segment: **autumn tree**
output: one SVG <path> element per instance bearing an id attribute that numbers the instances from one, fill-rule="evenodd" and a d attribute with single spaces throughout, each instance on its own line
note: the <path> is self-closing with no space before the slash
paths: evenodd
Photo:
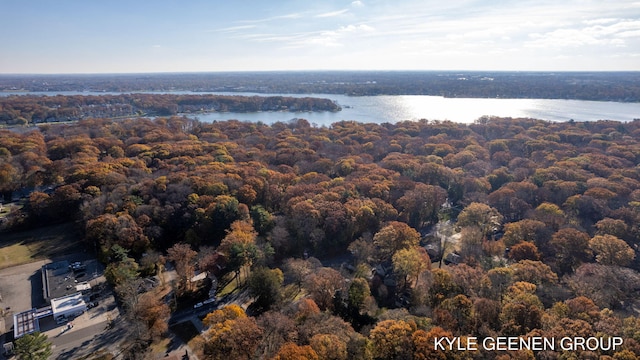
<path id="1" fill-rule="evenodd" d="M 423 247 L 413 247 L 406 249 L 400 249 L 393 255 L 392 260 L 394 272 L 397 276 L 403 280 L 403 287 L 408 288 L 410 278 L 415 278 L 416 283 L 419 275 L 424 271 L 430 269 L 431 263 L 428 255 Z"/>
<path id="2" fill-rule="evenodd" d="M 551 227 L 556 232 L 560 227 L 560 225 L 566 222 L 566 217 L 564 211 L 556 205 L 551 203 L 546 202 L 539 205 L 534 211 L 534 218 L 545 223 L 546 225 Z"/>
<path id="3" fill-rule="evenodd" d="M 390 223 L 375 234 L 373 240 L 379 259 L 384 260 L 390 259 L 398 250 L 411 248 L 419 245 L 420 236 L 418 232 L 404 223 L 395 221 Z"/>
<path id="4" fill-rule="evenodd" d="M 141 254 L 149 245 L 149 240 L 142 229 L 130 214 L 116 214 L 118 215 L 108 214 L 103 214 L 86 222 L 86 238 L 90 243 L 96 244 L 100 251 L 99 257 L 103 258 L 113 245 L 118 245 L 128 250 L 130 250 L 135 254 Z"/>
<path id="5" fill-rule="evenodd" d="M 629 233 L 629 228 L 626 223 L 626 222 L 620 219 L 605 218 L 599 221 L 595 224 L 597 231 L 596 235 L 612 235 L 624 240 L 628 239 Z"/>
<path id="6" fill-rule="evenodd" d="M 534 329 L 541 327 L 541 322 L 544 308 L 538 297 L 535 295 L 536 285 L 525 282 L 517 282 L 508 288 L 505 297 L 505 301 L 500 316 L 501 321 L 503 325 L 503 332 L 506 334 L 521 335 L 525 334 Z"/>
<path id="7" fill-rule="evenodd" d="M 482 233 L 485 237 L 489 235 L 500 226 L 503 218 L 501 214 L 495 209 L 485 204 L 479 203 L 472 203 L 465 207 L 458 216 L 457 225 L 459 227 L 475 226 L 481 229 Z"/>
<path id="8" fill-rule="evenodd" d="M 594 252 L 596 256 L 596 261 L 604 265 L 628 266 L 635 257 L 635 252 L 627 243 L 613 235 L 605 235 L 595 235 L 589 242 L 589 246 Z"/>
<path id="9" fill-rule="evenodd" d="M 245 277 L 248 276 L 249 267 L 259 259 L 261 255 L 258 247 L 255 242 L 257 234 L 252 225 L 245 221 L 236 221 L 231 224 L 230 228 L 217 250 L 227 256 L 230 270 L 235 270 L 238 277 L 242 269 L 245 269 Z"/>
<path id="10" fill-rule="evenodd" d="M 453 334 L 449 331 L 447 331 L 441 327 L 436 326 L 427 331 L 419 329 L 412 334 L 414 350 L 413 358 L 417 360 L 445 360 L 451 358 L 452 354 L 452 351 L 439 349 L 434 346 L 435 340 L 437 338 L 453 338 Z"/>
<path id="11" fill-rule="evenodd" d="M 640 274 L 632 269 L 617 266 L 605 265 L 593 263 L 586 263 L 577 268 L 573 274 L 565 279 L 565 281 L 570 289 L 578 296 L 584 296 L 592 300 L 600 307 L 614 309 L 621 307 L 623 303 L 628 301 L 634 297 L 635 291 L 640 285 Z"/>
<path id="12" fill-rule="evenodd" d="M 549 236 L 551 232 L 543 222 L 530 219 L 525 219 L 519 221 L 505 224 L 504 229 L 504 235 L 502 239 L 504 241 L 505 245 L 511 247 L 523 241 L 533 242 L 535 244 L 540 248 L 541 244 L 543 244 L 543 240 Z"/>
<path id="13" fill-rule="evenodd" d="M 206 315 L 202 322 L 205 327 L 210 327 L 216 324 L 221 323 L 228 320 L 233 320 L 247 316 L 243 308 L 236 304 L 232 304 L 223 307 L 220 309 L 215 310 Z"/>
<path id="14" fill-rule="evenodd" d="M 298 341 L 298 331 L 295 322 L 293 318 L 277 311 L 267 311 L 259 316 L 257 319 L 257 324 L 263 331 L 262 339 L 258 351 L 262 358 L 271 359 L 285 343 Z"/>
<path id="15" fill-rule="evenodd" d="M 160 252 L 152 250 L 143 255 L 140 260 L 140 264 L 143 268 L 143 272 L 147 273 L 155 274 L 163 286 L 165 281 L 164 273 L 163 273 L 166 260 L 164 256 Z"/>
<path id="16" fill-rule="evenodd" d="M 205 339 L 203 351 L 205 355 L 215 359 L 226 359 L 230 358 L 237 359 L 251 359 L 255 356 L 255 352 L 258 348 L 262 333 L 262 331 L 257 325 L 254 318 L 248 317 L 241 317 L 234 320 L 227 320 L 222 323 L 213 324 L 203 335 Z"/>
<path id="17" fill-rule="evenodd" d="M 397 202 L 398 206 L 401 210 L 400 217 L 402 219 L 413 228 L 420 229 L 428 224 L 432 224 L 438 221 L 438 214 L 441 207 L 445 202 L 447 195 L 445 190 L 438 186 L 429 185 L 417 183 L 414 189 L 406 192 Z"/>
<path id="18" fill-rule="evenodd" d="M 314 351 L 312 347 L 308 345 L 300 346 L 294 343 L 290 342 L 283 345 L 273 359 L 274 360 L 320 360 L 318 354 Z"/>
<path id="19" fill-rule="evenodd" d="M 167 250 L 167 259 L 175 263 L 176 272 L 179 278 L 179 285 L 178 290 L 183 291 L 191 290 L 191 278 L 193 277 L 195 269 L 195 261 L 197 254 L 191 247 L 189 244 L 182 243 L 178 243 Z"/>
<path id="20" fill-rule="evenodd" d="M 557 265 L 561 273 L 569 273 L 574 271 L 581 263 L 589 261 L 594 256 L 589 246 L 589 234 L 572 228 L 564 228 L 553 234 L 550 244 L 555 253 L 555 257 L 557 261 Z"/>
<path id="21" fill-rule="evenodd" d="M 447 270 L 438 268 L 431 271 L 433 279 L 431 286 L 428 291 L 429 293 L 429 302 L 432 307 L 434 307 L 438 305 L 447 298 L 452 297 L 460 293 L 461 289 L 454 283 L 453 278 Z"/>
<path id="22" fill-rule="evenodd" d="M 371 234 L 367 235 L 363 235 L 348 245 L 348 250 L 355 258 L 357 263 L 367 263 L 371 261 L 373 256 L 375 252 L 375 248 L 373 242 Z"/>
<path id="23" fill-rule="evenodd" d="M 331 334 L 315 334 L 310 340 L 310 345 L 321 359 L 334 360 L 348 360 L 347 344 L 341 340 L 338 336 Z"/>
<path id="24" fill-rule="evenodd" d="M 168 331 L 168 322 L 170 315 L 170 310 L 168 305 L 161 299 L 157 293 L 153 292 L 147 292 L 140 296 L 136 305 L 135 311 L 135 318 L 143 324 L 147 332 L 149 339 L 158 340 Z"/>
<path id="25" fill-rule="evenodd" d="M 239 359 L 250 359 L 254 357 L 262 335 L 262 330 L 257 324 L 254 318 L 247 317 L 243 309 L 236 305 L 230 305 L 209 314 L 204 318 L 203 323 L 207 328 L 203 333 L 204 347 L 203 351 L 206 356 L 215 359 L 224 359 L 228 358 Z"/>
<path id="26" fill-rule="evenodd" d="M 513 269 L 505 267 L 498 267 L 487 271 L 486 277 L 487 281 L 485 283 L 486 288 L 484 289 L 486 293 L 486 297 L 496 300 L 502 300 L 503 295 L 507 288 L 511 285 L 513 281 L 514 273 Z"/>
<path id="27" fill-rule="evenodd" d="M 226 230 L 230 228 L 231 224 L 235 221 L 242 220 L 247 217 L 248 213 L 244 213 L 243 208 L 236 198 L 228 195 L 217 195 L 212 203 L 208 205 L 205 212 L 205 216 L 203 224 L 209 237 L 209 241 L 215 245 L 219 241 L 224 238 Z M 246 205 L 244 205 L 244 209 L 247 210 Z"/>
<path id="28" fill-rule="evenodd" d="M 528 260 L 524 259 L 514 264 L 509 268 L 513 271 L 513 277 L 514 281 L 522 281 L 532 283 L 539 286 L 542 285 L 554 284 L 558 281 L 558 277 L 549 266 L 540 261 Z"/>
<path id="29" fill-rule="evenodd" d="M 521 242 L 511 248 L 508 255 L 510 259 L 517 261 L 524 260 L 532 260 L 536 261 L 540 260 L 541 256 L 535 244 L 528 242 Z"/>
<path id="30" fill-rule="evenodd" d="M 378 323 L 371 331 L 369 337 L 372 342 L 374 358 L 379 359 L 391 360 L 394 359 L 410 359 L 413 355 L 413 341 L 412 334 L 417 330 L 415 322 L 406 322 L 402 320 L 385 320 Z"/>
<path id="31" fill-rule="evenodd" d="M 322 266 L 322 265 L 316 258 L 302 259 L 290 258 L 284 261 L 283 268 L 285 277 L 287 280 L 287 282 L 292 282 L 297 285 L 300 289 L 304 282 L 306 277 Z"/>
<path id="32" fill-rule="evenodd" d="M 341 290 L 344 286 L 344 277 L 337 271 L 330 268 L 323 267 L 306 277 L 304 286 L 309 293 L 311 297 L 322 310 L 333 308 L 333 300 L 337 290 Z"/>
<path id="33" fill-rule="evenodd" d="M 460 294 L 451 298 L 447 298 L 442 302 L 437 310 L 446 311 L 452 321 L 448 326 L 441 324 L 440 325 L 446 328 L 455 329 L 461 333 L 466 333 L 470 331 L 473 324 L 473 303 L 467 296 Z"/>
<path id="34" fill-rule="evenodd" d="M 584 296 L 578 296 L 578 297 L 566 300 L 565 303 L 567 306 L 567 315 L 574 319 L 578 319 L 586 321 L 593 324 L 596 320 L 600 319 L 601 314 L 600 310 L 596 304 L 590 299 Z"/>

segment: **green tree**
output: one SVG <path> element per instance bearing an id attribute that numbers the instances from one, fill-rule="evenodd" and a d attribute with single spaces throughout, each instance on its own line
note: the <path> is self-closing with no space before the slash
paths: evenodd
<path id="1" fill-rule="evenodd" d="M 348 305 L 355 309 L 361 309 L 365 301 L 371 294 L 369 285 L 366 279 L 360 278 L 355 278 L 351 284 L 348 291 Z"/>
<path id="2" fill-rule="evenodd" d="M 25 335 L 15 341 L 15 352 L 19 360 L 46 360 L 53 354 L 51 349 L 52 345 L 48 340 L 47 336 L 39 332 L 34 332 L 34 333 Z"/>
<path id="3" fill-rule="evenodd" d="M 112 261 L 107 266 L 105 272 L 105 277 L 109 283 L 115 286 L 123 284 L 137 279 L 139 275 L 139 267 L 135 259 L 128 256 L 129 252 L 125 249 L 118 245 L 113 245 L 110 250 Z"/>
<path id="4" fill-rule="evenodd" d="M 279 301 L 282 295 L 281 290 L 284 278 L 283 273 L 280 269 L 270 269 L 262 267 L 257 269 L 252 272 L 248 279 L 248 285 L 250 294 L 256 298 L 256 304 L 260 309 L 267 310 Z"/>

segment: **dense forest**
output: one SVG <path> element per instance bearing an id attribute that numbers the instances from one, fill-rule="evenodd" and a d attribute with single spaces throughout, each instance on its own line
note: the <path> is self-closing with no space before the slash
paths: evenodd
<path id="1" fill-rule="evenodd" d="M 428 95 L 449 97 L 570 99 L 602 101 L 640 102 L 640 72 L 499 72 L 433 71 L 325 71 L 321 72 L 260 72 L 194 73 L 79 75 L 0 75 L 0 91 L 58 92 L 63 91 L 100 91 L 119 92 L 154 91 L 248 92 L 280 94 L 286 93 L 293 94 L 400 95 Z"/>
<path id="2" fill-rule="evenodd" d="M 62 96 L 14 96 L 0 97 L 0 125 L 22 125 L 49 122 L 72 121 L 88 118 L 108 118 L 142 116 L 169 116 L 181 113 L 224 112 L 294 111 L 339 111 L 340 107 L 329 99 L 323 99 L 307 97 L 300 98 L 277 96 L 268 97 L 254 96 L 192 95 L 155 94 L 124 94 L 116 95 L 86 96 L 82 95 Z"/>
<path id="3" fill-rule="evenodd" d="M 165 336 L 172 306 L 148 293 L 135 292 L 139 279 L 159 272 L 166 260 L 173 262 L 179 279 L 173 285 L 179 303 L 190 305 L 198 301 L 199 291 L 189 280 L 196 271 L 208 271 L 220 279 L 218 287 L 233 286 L 233 294 L 246 294 L 246 300 L 219 308 L 202 319 L 205 329 L 194 344 L 201 359 L 634 359 L 640 357 L 640 261 L 637 255 L 640 242 L 640 120 L 626 123 L 608 121 L 552 123 L 534 119 L 482 118 L 471 124 L 436 121 L 401 122 L 394 124 L 336 123 L 329 127 L 313 127 L 305 120 L 270 125 L 235 121 L 204 123 L 180 117 L 148 119 L 90 119 L 71 124 L 47 124 L 24 134 L 0 129 L 0 190 L 8 200 L 15 192 L 32 189 L 23 208 L 12 213 L 2 225 L 6 231 L 72 220 L 79 226 L 89 249 L 96 249 L 133 328 L 134 358 Z M 465 351 L 435 349 L 433 339 L 445 336 L 477 337 L 516 336 L 623 338 L 624 344 L 616 349 Z"/>

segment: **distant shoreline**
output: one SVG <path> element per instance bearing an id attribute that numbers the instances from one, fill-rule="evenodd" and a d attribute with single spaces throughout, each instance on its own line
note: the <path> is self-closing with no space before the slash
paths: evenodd
<path id="1" fill-rule="evenodd" d="M 187 91 L 195 93 L 207 92 L 256 93 L 266 96 L 273 94 L 333 94 L 353 96 L 396 95 L 417 95 L 440 96 L 451 98 L 559 99 L 576 100 L 630 102 L 640 102 L 640 71 L 622 72 L 519 72 L 497 71 L 277 71 L 266 72 L 164 73 L 132 74 L 65 74 L 45 75 L 39 74 L 0 74 L 0 92 L 23 92 L 33 94 L 44 92 L 64 92 L 68 91 L 117 93 L 148 92 L 174 92 Z"/>

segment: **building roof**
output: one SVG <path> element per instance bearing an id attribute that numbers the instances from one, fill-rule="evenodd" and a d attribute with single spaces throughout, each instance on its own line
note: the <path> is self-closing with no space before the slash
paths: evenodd
<path id="1" fill-rule="evenodd" d="M 51 299 L 51 306 L 53 313 L 54 317 L 58 314 L 63 314 L 73 310 L 86 309 L 86 304 L 81 293 L 77 293 L 69 295 L 59 298 Z"/>
<path id="2" fill-rule="evenodd" d="M 47 264 L 42 267 L 44 294 L 45 299 L 49 300 L 55 298 L 63 297 L 77 292 L 76 286 L 77 284 L 74 272 L 70 269 L 68 261 L 60 261 L 48 264 Z"/>
<path id="3" fill-rule="evenodd" d="M 38 318 L 35 313 L 36 313 L 36 309 L 31 309 L 26 311 L 14 314 L 13 316 L 14 322 L 14 338 L 17 339 L 25 335 L 39 331 L 40 329 Z"/>

